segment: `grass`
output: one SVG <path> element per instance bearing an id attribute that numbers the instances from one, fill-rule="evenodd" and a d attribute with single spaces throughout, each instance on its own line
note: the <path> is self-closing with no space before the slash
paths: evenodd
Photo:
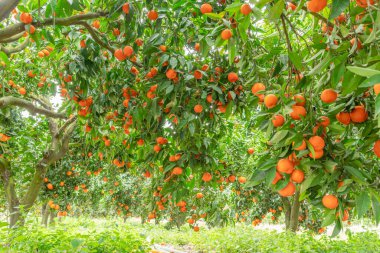
<path id="1" fill-rule="evenodd" d="M 183 226 L 180 231 L 176 229 L 168 230 L 161 225 L 147 224 L 142 225 L 137 222 L 130 221 L 122 224 L 121 220 L 113 220 L 73 219 L 68 219 L 54 227 L 46 229 L 34 223 L 27 224 L 25 228 L 10 230 L 0 226 L 0 252 L 84 252 L 102 252 L 106 253 L 117 252 L 150 252 L 150 245 L 163 243 L 173 245 L 179 249 L 192 249 L 192 252 L 205 252 L 209 253 L 216 252 L 236 253 L 261 252 L 359 252 L 377 252 L 380 247 L 380 239 L 377 234 L 368 232 L 363 233 L 347 234 L 347 240 L 338 240 L 323 236 L 317 238 L 308 233 L 293 234 L 262 230 L 249 226 L 241 225 L 210 229 L 202 228 L 200 232 L 196 233 L 187 226 Z"/>

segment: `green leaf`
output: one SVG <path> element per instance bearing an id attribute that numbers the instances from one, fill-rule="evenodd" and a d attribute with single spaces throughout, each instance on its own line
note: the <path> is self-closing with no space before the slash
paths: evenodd
<path id="1" fill-rule="evenodd" d="M 299 54 L 295 52 L 289 52 L 289 57 L 291 61 L 296 68 L 301 71 L 305 68 L 304 67 L 303 65 Z"/>
<path id="2" fill-rule="evenodd" d="M 270 141 L 273 145 L 274 144 L 278 143 L 286 137 L 289 131 L 287 130 L 281 130 L 275 133 L 275 134 Z"/>
<path id="3" fill-rule="evenodd" d="M 341 219 L 337 219 L 337 221 L 336 221 L 334 229 L 332 233 L 331 237 L 334 237 L 338 235 L 341 231 L 343 227 L 342 224 Z"/>
<path id="4" fill-rule="evenodd" d="M 380 96 L 376 96 L 375 107 L 375 116 L 378 116 L 380 113 Z"/>
<path id="5" fill-rule="evenodd" d="M 326 211 L 324 220 L 323 221 L 321 227 L 325 227 L 331 224 L 335 221 L 336 218 L 335 209 L 330 210 Z"/>
<path id="6" fill-rule="evenodd" d="M 371 87 L 376 84 L 379 84 L 380 82 L 380 74 L 375 74 L 377 75 L 374 75 L 362 82 L 359 86 L 361 88 Z"/>
<path id="7" fill-rule="evenodd" d="M 362 173 L 357 169 L 351 166 L 344 166 L 344 169 L 350 174 L 359 179 L 363 182 L 365 181 L 365 179 Z"/>
<path id="8" fill-rule="evenodd" d="M 285 4 L 284 0 L 280 0 L 275 4 L 274 4 L 272 8 L 269 11 L 268 15 L 268 19 L 272 20 L 276 20 L 279 19 L 282 13 L 285 8 Z"/>
<path id="9" fill-rule="evenodd" d="M 367 77 L 372 77 L 372 76 L 380 74 L 380 71 L 378 70 L 371 69 L 367 68 L 358 67 L 354 66 L 348 66 L 347 69 L 352 72 L 360 76 Z"/>
<path id="10" fill-rule="evenodd" d="M 205 13 L 204 15 L 208 17 L 216 20 L 220 20 L 223 19 L 223 18 L 225 14 L 225 12 L 222 12 L 218 13 Z"/>
<path id="11" fill-rule="evenodd" d="M 82 240 L 78 239 L 73 239 L 71 242 L 72 247 L 75 249 L 79 247 L 82 242 Z"/>
<path id="12" fill-rule="evenodd" d="M 380 198 L 378 194 L 374 192 L 371 192 L 371 197 L 372 207 L 376 223 L 377 224 L 379 224 L 380 220 L 380 204 L 379 200 Z"/>
<path id="13" fill-rule="evenodd" d="M 0 51 L 0 57 L 8 66 L 10 63 L 8 56 L 4 53 L 4 52 Z"/>
<path id="14" fill-rule="evenodd" d="M 361 194 L 356 198 L 356 206 L 358 217 L 359 218 L 360 218 L 369 210 L 370 206 L 370 199 L 369 195 L 367 191 L 363 190 Z"/>
<path id="15" fill-rule="evenodd" d="M 330 20 L 335 18 L 337 17 L 349 6 L 350 2 L 349 0 L 333 0 L 332 3 L 331 11 L 329 17 Z"/>

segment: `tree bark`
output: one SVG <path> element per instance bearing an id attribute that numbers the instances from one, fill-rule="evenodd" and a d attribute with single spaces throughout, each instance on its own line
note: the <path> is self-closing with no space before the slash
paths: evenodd
<path id="1" fill-rule="evenodd" d="M 49 212 L 50 208 L 48 204 L 46 204 L 42 215 L 42 223 L 46 228 L 48 224 L 49 215 Z"/>
<path id="2" fill-rule="evenodd" d="M 285 213 L 285 220 L 286 230 L 289 230 L 290 226 L 291 211 L 291 207 L 289 199 L 286 197 L 281 197 L 282 200 Z"/>
<path id="3" fill-rule="evenodd" d="M 49 225 L 50 226 L 54 226 L 55 224 L 55 218 L 54 220 L 55 216 L 55 212 L 52 210 L 51 212 L 50 210 Z"/>
<path id="4" fill-rule="evenodd" d="M 289 227 L 290 231 L 295 232 L 298 230 L 298 218 L 299 214 L 300 204 L 299 198 L 300 194 L 299 190 L 297 190 L 294 196 L 293 202 L 291 210 L 291 214 Z"/>

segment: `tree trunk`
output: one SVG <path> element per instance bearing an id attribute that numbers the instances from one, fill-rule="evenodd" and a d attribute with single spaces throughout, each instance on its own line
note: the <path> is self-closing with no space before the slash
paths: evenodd
<path id="1" fill-rule="evenodd" d="M 293 204 L 292 205 L 290 221 L 289 227 L 290 231 L 295 232 L 298 230 L 298 220 L 300 205 L 299 197 L 300 193 L 299 190 L 297 190 L 294 196 Z"/>
<path id="2" fill-rule="evenodd" d="M 285 220 L 286 230 L 289 230 L 290 228 L 291 211 L 291 207 L 289 199 L 286 197 L 281 197 L 283 204 L 285 215 Z"/>
<path id="3" fill-rule="evenodd" d="M 54 211 L 50 211 L 50 215 L 49 226 L 54 226 L 55 224 L 55 218 L 54 220 L 55 216 L 55 212 Z"/>
<path id="4" fill-rule="evenodd" d="M 49 213 L 50 207 L 49 208 L 48 204 L 46 204 L 42 215 L 42 223 L 46 228 L 48 224 Z"/>

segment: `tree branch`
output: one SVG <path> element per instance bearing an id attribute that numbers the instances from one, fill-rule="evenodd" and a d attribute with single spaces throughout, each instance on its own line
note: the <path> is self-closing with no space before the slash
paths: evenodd
<path id="1" fill-rule="evenodd" d="M 10 48 L 2 47 L 0 44 L 0 51 L 2 51 L 9 56 L 10 55 L 14 53 L 15 53 L 19 52 L 23 50 L 28 46 L 29 42 L 29 37 L 27 37 L 24 42 L 23 42 L 17 46 L 12 48 Z"/>
<path id="2" fill-rule="evenodd" d="M 0 38 L 0 43 L 10 43 L 16 41 L 24 36 L 24 32 L 22 32 L 20 33 L 15 35 L 9 38 L 2 40 Z"/>
<path id="3" fill-rule="evenodd" d="M 78 22 L 79 21 L 93 19 L 100 17 L 105 16 L 109 13 L 105 12 L 97 12 L 95 13 L 91 13 L 76 15 L 70 17 L 64 18 L 49 18 L 42 21 L 41 22 L 37 21 L 32 22 L 32 23 L 36 28 L 41 27 L 50 26 L 54 25 L 69 26 Z M 25 24 L 21 23 L 16 23 L 18 24 L 11 25 L 0 30 L 0 40 L 4 40 L 25 31 Z"/>
<path id="4" fill-rule="evenodd" d="M 60 129 L 58 130 L 56 134 L 59 135 L 63 134 L 69 126 L 69 125 L 75 121 L 76 121 L 77 117 L 78 116 L 74 116 L 72 117 L 64 123 Z"/>
<path id="5" fill-rule="evenodd" d="M 65 114 L 63 113 L 59 113 L 43 108 L 35 106 L 34 104 L 26 100 L 10 96 L 7 96 L 0 98 L 0 108 L 4 108 L 8 106 L 15 106 L 23 108 L 29 111 L 30 113 L 35 114 L 41 114 L 47 116 L 47 117 L 56 118 L 66 119 L 67 118 Z"/>
<path id="6" fill-rule="evenodd" d="M 324 22 L 329 26 L 333 27 L 335 25 L 328 20 L 328 19 L 317 13 L 308 11 L 307 7 L 303 6 L 302 9 L 303 10 L 312 15 L 318 19 L 323 21 Z"/>
<path id="7" fill-rule="evenodd" d="M 0 1 L 0 21 L 1 21 L 7 17 L 8 17 L 10 12 L 16 7 L 19 1 L 20 0 L 4 0 Z"/>
<path id="8" fill-rule="evenodd" d="M 79 21 L 73 24 L 76 24 L 81 25 L 85 27 L 88 31 L 94 40 L 101 46 L 109 50 L 113 54 L 115 50 L 108 44 L 102 41 L 99 37 L 96 32 L 87 22 L 83 21 Z"/>

